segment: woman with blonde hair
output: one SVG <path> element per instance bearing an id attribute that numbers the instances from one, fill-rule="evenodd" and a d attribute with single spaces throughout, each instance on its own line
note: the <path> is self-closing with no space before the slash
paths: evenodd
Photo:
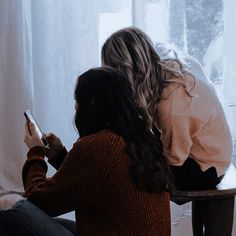
<path id="1" fill-rule="evenodd" d="M 214 89 L 199 63 L 194 59 L 194 65 L 188 70 L 187 64 L 178 57 L 174 50 L 171 57 L 163 57 L 158 53 L 149 37 L 143 32 L 137 28 L 133 27 L 129 27 L 120 30 L 112 34 L 105 42 L 102 48 L 102 64 L 112 67 L 122 72 L 128 78 L 132 85 L 136 102 L 141 107 L 145 110 L 149 118 L 149 127 L 157 134 L 161 136 L 165 156 L 167 157 L 173 174 L 176 188 L 181 189 L 203 189 L 214 188 L 220 181 L 231 163 L 232 147 L 232 141 L 230 131 L 224 113 L 223 109 L 218 99 Z M 169 52 L 166 48 L 164 52 Z"/>

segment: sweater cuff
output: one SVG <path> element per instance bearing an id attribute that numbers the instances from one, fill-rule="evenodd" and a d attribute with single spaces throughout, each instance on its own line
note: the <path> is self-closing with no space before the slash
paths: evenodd
<path id="1" fill-rule="evenodd" d="M 28 158 L 32 158 L 33 156 L 37 156 L 44 157 L 46 154 L 45 148 L 41 146 L 37 146 L 33 147 L 28 151 L 27 156 Z"/>
<path id="2" fill-rule="evenodd" d="M 25 163 L 22 170 L 22 181 L 23 179 L 24 188 L 26 188 L 26 181 L 28 174 L 29 171 L 32 166 L 35 166 L 35 164 L 42 167 L 45 173 L 47 173 L 48 168 L 46 163 L 42 157 L 36 156 L 38 157 L 33 157 L 28 159 Z M 34 169 L 33 171 L 34 173 L 36 169 Z"/>
<path id="3" fill-rule="evenodd" d="M 59 155 L 57 155 L 51 159 L 48 159 L 48 163 L 49 163 L 57 170 L 58 170 L 64 161 L 68 153 L 65 147 L 57 154 Z"/>

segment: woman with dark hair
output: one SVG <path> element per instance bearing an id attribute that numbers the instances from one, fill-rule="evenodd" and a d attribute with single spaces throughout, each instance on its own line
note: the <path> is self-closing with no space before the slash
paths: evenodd
<path id="1" fill-rule="evenodd" d="M 179 58 L 177 53 L 173 50 L 169 50 L 160 45 L 155 49 L 153 43 L 146 34 L 137 28 L 133 27 L 129 27 L 120 30 L 112 34 L 105 42 L 102 48 L 102 64 L 116 69 L 123 73 L 129 80 L 132 86 L 136 102 L 143 108 L 148 115 L 149 127 L 154 130 L 160 130 L 164 154 L 168 160 L 174 177 L 175 187 L 184 190 L 213 188 L 221 181 L 222 177 L 228 168 L 231 162 L 232 150 L 232 141 L 230 131 L 225 117 L 224 112 L 213 87 L 209 82 L 200 64 L 195 59 L 187 58 L 186 62 Z"/>
<path id="2" fill-rule="evenodd" d="M 131 83 L 123 75 L 111 68 L 95 68 L 86 72 L 79 77 L 75 90 L 76 109 L 75 120 L 75 125 L 79 133 L 80 137 L 68 154 L 59 138 L 54 135 L 50 142 L 50 163 L 58 169 L 56 174 L 50 178 L 46 177 L 47 165 L 44 159 L 46 152 L 41 141 L 36 132 L 33 123 L 25 123 L 25 143 L 29 148 L 28 157 L 22 172 L 25 191 L 24 196 L 50 216 L 57 216 L 64 213 L 75 210 L 78 235 L 145 235 L 166 236 L 170 235 L 170 219 L 169 196 L 168 191 L 171 186 L 168 165 L 162 154 L 161 142 L 148 126 L 148 118 L 142 108 L 137 105 L 133 98 Z"/>

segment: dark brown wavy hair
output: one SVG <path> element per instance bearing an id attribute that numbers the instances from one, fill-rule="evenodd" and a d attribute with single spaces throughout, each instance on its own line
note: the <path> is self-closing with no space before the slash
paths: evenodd
<path id="1" fill-rule="evenodd" d="M 165 158 L 164 159 L 160 138 L 153 133 L 148 124 L 148 118 L 146 113 L 136 102 L 133 95 L 133 90 L 130 82 L 123 74 L 111 68 L 102 67 L 91 69 L 79 76 L 74 95 L 79 108 L 76 112 L 75 117 L 75 125 L 81 137 L 89 135 L 98 132 L 103 129 L 109 129 L 122 137 L 126 143 L 126 151 L 130 159 L 132 164 L 130 168 L 131 177 L 138 188 L 151 193 L 160 192 L 165 190 L 169 190 L 171 186 L 169 167 Z"/>

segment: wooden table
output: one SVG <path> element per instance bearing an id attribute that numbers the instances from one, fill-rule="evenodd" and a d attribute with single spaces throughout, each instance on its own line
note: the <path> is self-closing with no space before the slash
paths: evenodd
<path id="1" fill-rule="evenodd" d="M 171 201 L 175 202 L 176 204 L 181 205 L 188 202 L 192 201 L 192 222 L 193 236 L 232 236 L 232 230 L 234 214 L 234 200 L 236 193 L 236 170 L 233 165 L 231 165 L 220 184 L 213 190 L 191 191 L 175 191 L 171 197 Z"/>

